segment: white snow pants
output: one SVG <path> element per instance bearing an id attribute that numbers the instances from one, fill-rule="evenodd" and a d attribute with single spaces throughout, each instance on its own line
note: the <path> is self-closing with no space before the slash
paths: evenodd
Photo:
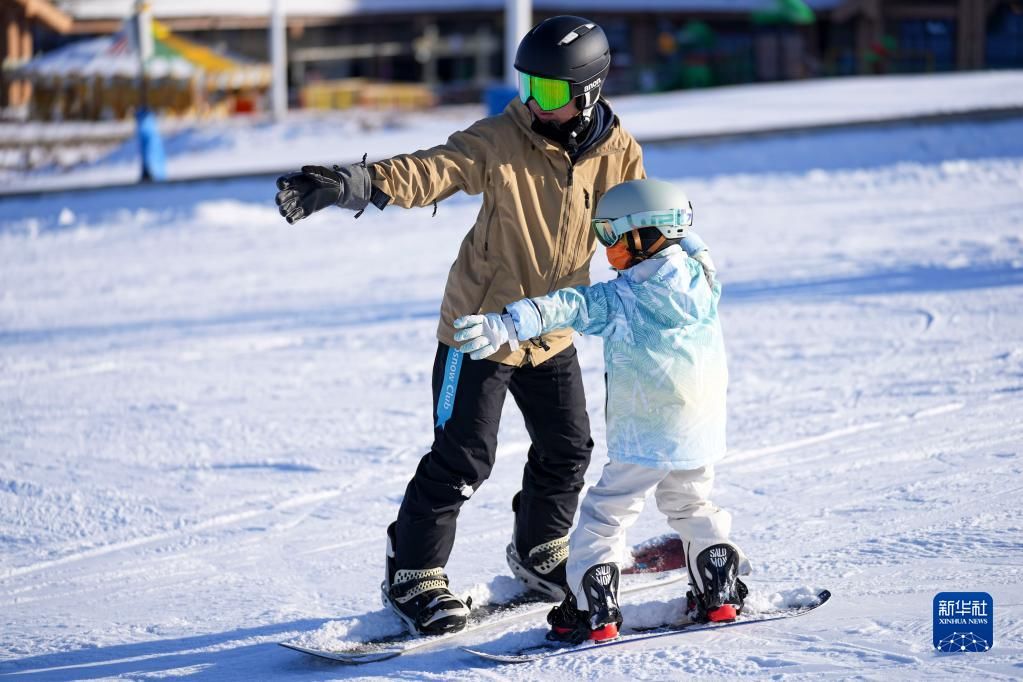
<path id="1" fill-rule="evenodd" d="M 587 569 L 598 563 L 615 563 L 621 566 L 627 558 L 626 531 L 636 520 L 643 508 L 646 496 L 653 488 L 658 509 L 667 516 L 669 525 L 681 536 L 687 549 L 691 548 L 695 557 L 706 546 L 728 541 L 732 515 L 710 503 L 709 496 L 713 485 L 714 470 L 712 465 L 692 470 L 666 470 L 613 461 L 607 463 L 597 484 L 590 488 L 582 501 L 578 523 L 571 535 L 566 571 L 568 583 L 576 597 L 579 609 L 588 610 L 588 603 L 581 587 L 582 578 Z"/>

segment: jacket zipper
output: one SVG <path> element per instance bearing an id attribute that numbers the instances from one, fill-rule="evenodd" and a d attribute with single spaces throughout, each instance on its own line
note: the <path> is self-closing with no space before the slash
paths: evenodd
<path id="1" fill-rule="evenodd" d="M 489 233 L 494 215 L 496 211 L 496 200 L 488 213 L 484 231 L 484 260 L 488 260 L 489 242 Z"/>
<path id="2" fill-rule="evenodd" d="M 574 179 L 574 163 L 565 151 L 562 156 L 568 161 L 565 207 L 565 214 L 558 229 L 563 232 L 567 229 L 568 219 L 571 208 L 571 190 Z M 601 149 L 597 148 L 589 150 L 578 159 L 576 163 L 584 159 L 596 158 L 622 152 L 624 149 Z M 554 262 L 552 268 L 550 281 L 548 285 L 548 293 L 552 292 L 558 279 L 558 271 L 562 257 L 560 253 L 556 251 L 554 255 Z M 564 250 L 568 251 L 567 236 Z M 588 193 L 586 198 L 588 202 Z"/>
<path id="3" fill-rule="evenodd" d="M 564 156 L 568 161 L 565 197 L 563 203 L 563 209 L 558 228 L 560 236 L 565 234 L 563 248 L 557 251 L 557 245 L 559 240 L 555 239 L 555 251 L 551 274 L 551 278 L 548 288 L 548 293 L 554 290 L 554 286 L 557 282 L 560 265 L 562 258 L 562 252 L 568 248 L 568 238 L 567 234 L 568 222 L 568 218 L 571 211 L 572 198 L 571 193 L 574 177 L 574 165 L 566 152 Z"/>
<path id="4" fill-rule="evenodd" d="M 622 150 L 602 150 L 596 151 L 590 150 L 576 161 L 577 163 L 584 158 L 598 158 L 616 153 Z M 590 194 L 587 188 L 584 188 L 584 206 L 588 213 L 591 206 L 590 199 Z M 571 188 L 573 176 L 574 164 L 570 163 L 568 177 L 568 184 Z M 576 248 L 581 246 L 578 241 L 570 246 L 573 248 L 566 248 L 566 255 L 574 252 Z M 589 229 L 584 231 L 580 241 L 584 244 L 589 233 Z M 588 226 L 590 216 L 588 214 L 585 218 Z M 550 287 L 552 290 L 555 282 L 553 280 Z"/>

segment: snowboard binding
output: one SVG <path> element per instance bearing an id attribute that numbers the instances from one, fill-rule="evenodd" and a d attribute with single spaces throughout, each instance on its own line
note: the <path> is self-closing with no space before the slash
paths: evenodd
<path id="1" fill-rule="evenodd" d="M 749 589 L 737 576 L 741 559 L 738 551 L 733 545 L 722 543 L 709 546 L 702 550 L 694 560 L 687 561 L 692 589 L 687 594 L 687 609 L 689 617 L 696 622 L 723 622 L 735 620 L 741 612 Z"/>
<path id="2" fill-rule="evenodd" d="M 466 627 L 471 606 L 471 600 L 462 600 L 450 591 L 448 578 L 441 567 L 418 570 L 396 569 L 394 523 L 387 530 L 386 575 L 381 587 L 382 602 L 400 618 L 412 634 L 434 635 L 460 631 Z"/>
<path id="3" fill-rule="evenodd" d="M 576 644 L 589 640 L 600 642 L 617 638 L 623 621 L 618 602 L 619 571 L 616 565 L 609 563 L 595 565 L 587 570 L 582 579 L 581 586 L 588 603 L 588 610 L 579 609 L 574 595 L 570 590 L 562 604 L 553 608 L 547 618 L 551 628 L 547 636 L 549 640 L 566 642 Z"/>
<path id="4" fill-rule="evenodd" d="M 568 554 L 568 537 L 566 536 L 537 546 L 530 550 L 528 556 L 524 558 L 519 555 L 514 542 L 508 544 L 506 551 L 506 559 L 512 574 L 531 590 L 538 592 L 554 600 L 564 599 L 568 591 L 565 576 L 565 566 Z"/>
<path id="5" fill-rule="evenodd" d="M 562 601 L 570 591 L 567 586 L 566 565 L 569 552 L 569 539 L 567 535 L 537 544 L 519 553 L 518 519 L 521 493 L 517 493 L 512 500 L 512 510 L 516 517 L 516 522 L 513 527 L 512 540 L 506 547 L 506 561 L 513 575 L 530 590 L 541 594 L 553 601 Z"/>

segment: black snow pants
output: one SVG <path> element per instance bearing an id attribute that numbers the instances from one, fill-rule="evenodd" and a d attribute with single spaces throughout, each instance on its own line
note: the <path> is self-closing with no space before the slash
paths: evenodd
<path id="1" fill-rule="evenodd" d="M 593 446 L 576 349 L 573 345 L 538 366 L 514 367 L 487 360 L 473 360 L 440 343 L 433 368 L 434 440 L 431 450 L 422 458 L 400 505 L 396 527 L 396 569 L 419 569 L 445 566 L 453 546 L 459 509 L 489 476 L 495 461 L 498 429 L 506 393 L 510 391 L 523 415 L 531 441 L 520 493 L 515 497 L 515 545 L 522 557 L 534 546 L 569 534 Z"/>

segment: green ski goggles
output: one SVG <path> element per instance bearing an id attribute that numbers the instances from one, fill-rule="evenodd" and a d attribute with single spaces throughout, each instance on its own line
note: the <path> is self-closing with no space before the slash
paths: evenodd
<path id="1" fill-rule="evenodd" d="M 518 72 L 518 83 L 519 97 L 522 103 L 526 104 L 530 98 L 534 99 L 542 111 L 552 111 L 565 106 L 572 100 L 570 83 L 567 81 L 531 75 Z"/>
<path id="2" fill-rule="evenodd" d="M 599 242 L 606 247 L 613 246 L 622 236 L 634 229 L 657 227 L 665 237 L 670 239 L 686 237 L 687 228 L 692 226 L 694 214 L 691 205 L 685 208 L 639 212 L 613 219 L 596 218 L 591 221 L 591 225 Z"/>

